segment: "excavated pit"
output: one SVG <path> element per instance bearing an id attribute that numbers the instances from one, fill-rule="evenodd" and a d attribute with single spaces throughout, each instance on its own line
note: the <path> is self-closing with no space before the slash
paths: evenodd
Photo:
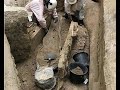
<path id="1" fill-rule="evenodd" d="M 103 36 L 104 36 L 102 16 L 103 15 L 99 12 L 103 12 L 101 7 L 102 7 L 101 3 L 91 2 L 93 1 L 88 0 L 87 4 L 86 5 L 86 13 L 84 23 L 85 21 L 85 27 L 83 26 L 79 26 L 78 38 L 74 41 L 71 51 L 70 58 L 70 62 L 72 62 L 73 61 L 72 56 L 76 53 L 81 52 L 83 51 L 88 53 L 90 59 L 89 76 L 89 83 L 86 85 L 75 85 L 73 84 L 67 79 L 63 86 L 63 89 L 61 90 L 105 90 L 103 66 L 103 62 L 104 50 L 104 40 Z M 43 39 L 43 43 L 41 43 L 37 46 L 35 50 L 32 50 L 32 51 L 29 58 L 28 59 L 24 59 L 24 62 L 18 63 L 16 63 L 17 68 L 18 72 L 18 77 L 20 78 L 21 84 L 21 90 L 41 90 L 35 85 L 34 74 L 34 73 L 36 69 L 36 61 L 38 61 L 41 67 L 42 65 L 47 65 L 47 61 L 46 63 L 43 59 L 45 54 L 51 52 L 56 53 L 56 54 L 58 57 L 56 60 L 51 63 L 52 65 L 56 66 L 58 62 L 59 56 L 60 50 L 62 49 L 62 45 L 63 46 L 68 32 L 70 24 L 71 23 L 63 18 L 62 18 L 61 23 L 58 23 L 54 25 L 55 24 L 51 23 L 50 29 L 48 33 Z M 63 14 L 64 13 L 59 13 L 59 15 L 61 18 Z M 6 32 L 6 35 L 9 35 L 8 41 L 10 37 L 10 34 L 7 33 L 9 32 Z M 61 27 L 61 33 L 59 30 Z M 61 25 L 60 27 L 58 26 Z M 14 57 L 14 52 L 13 55 Z"/>
<path id="2" fill-rule="evenodd" d="M 57 55 L 57 59 L 51 62 L 51 65 L 56 67 L 58 63 L 59 57 L 59 55 L 61 48 L 64 44 L 66 37 L 67 36 L 70 24 L 70 22 L 65 20 L 62 16 L 64 14 L 63 13 L 59 13 L 59 17 L 61 17 L 63 18 L 61 20 L 61 22 L 56 24 L 56 25 L 53 24 L 55 23 L 51 23 L 50 29 L 48 33 L 43 39 L 43 43 L 39 45 L 33 53 L 30 59 L 26 60 L 25 61 L 21 63 L 17 63 L 16 66 L 17 64 L 17 69 L 19 73 L 19 75 L 22 85 L 22 89 L 25 90 L 37 90 L 40 88 L 36 87 L 36 86 L 34 82 L 34 73 L 36 69 L 36 60 L 40 65 L 41 66 L 45 66 L 49 64 L 44 60 L 45 53 L 46 54 L 50 52 L 55 53 Z M 79 26 L 78 38 L 73 42 L 73 44 L 71 52 L 70 62 L 74 61 L 73 60 L 72 58 L 75 53 L 81 52 L 83 51 L 88 53 L 89 55 L 89 37 L 87 29 L 83 26 Z M 77 86 L 73 84 L 68 80 L 70 79 L 67 79 L 63 86 L 64 89 L 65 87 L 65 90 L 69 90 L 73 90 L 78 88 L 83 90 L 87 90 L 87 85 L 82 85 L 78 86 L 77 84 Z M 62 26 L 63 27 L 59 27 L 59 24 Z M 70 87 L 73 86 L 71 89 L 68 87 Z M 55 26 L 58 25 L 57 28 Z"/>

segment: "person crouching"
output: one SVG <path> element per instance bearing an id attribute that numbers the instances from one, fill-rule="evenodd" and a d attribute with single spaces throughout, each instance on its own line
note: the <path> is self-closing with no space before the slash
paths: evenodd
<path id="1" fill-rule="evenodd" d="M 28 27 L 30 27 L 33 23 L 33 22 L 37 23 L 38 27 L 40 25 L 41 26 L 44 31 L 45 29 L 46 34 L 48 31 L 48 29 L 44 15 L 45 12 L 47 12 L 51 15 L 52 14 L 55 24 L 58 20 L 57 9 L 56 11 L 57 1 L 55 0 L 33 0 L 29 2 L 25 7 L 28 14 L 28 18 L 29 22 Z M 31 14 L 32 12 L 32 16 Z"/>

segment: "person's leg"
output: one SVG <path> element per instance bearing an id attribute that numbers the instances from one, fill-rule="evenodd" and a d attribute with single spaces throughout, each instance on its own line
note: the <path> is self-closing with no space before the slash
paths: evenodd
<path id="1" fill-rule="evenodd" d="M 71 13 L 71 5 L 68 3 L 66 2 L 68 1 L 64 0 L 64 4 L 65 12 L 67 13 Z"/>
<path id="2" fill-rule="evenodd" d="M 36 1 L 33 1 L 30 6 L 31 9 L 37 19 L 37 20 L 41 26 L 43 28 L 47 28 L 46 23 L 46 21 L 43 15 L 43 8 L 44 10 L 43 0 L 38 1 L 40 2 Z"/>
<path id="3" fill-rule="evenodd" d="M 73 13 L 75 14 L 73 15 L 76 21 L 77 20 L 78 22 L 79 18 L 79 10 L 77 10 Z"/>
<path id="4" fill-rule="evenodd" d="M 79 8 L 79 20 L 78 24 L 83 25 L 84 25 L 83 18 L 84 20 L 85 10 L 84 12 L 85 2 L 87 0 L 78 0 L 79 6 L 78 4 Z"/>
<path id="5" fill-rule="evenodd" d="M 67 19 L 72 19 L 70 14 L 71 12 L 71 5 L 66 2 L 68 1 L 64 0 L 64 3 L 65 13 L 64 17 Z"/>
<path id="6" fill-rule="evenodd" d="M 30 4 L 29 2 L 25 7 L 25 12 L 26 10 L 28 17 L 27 15 L 28 19 L 27 26 L 28 28 L 32 26 L 33 25 L 32 18 L 32 12 L 29 6 Z"/>
<path id="7" fill-rule="evenodd" d="M 35 15 L 34 16 L 34 12 L 32 16 L 32 21 L 38 24 L 37 25 L 37 26 L 41 26 L 40 25 Z"/>
<path id="8" fill-rule="evenodd" d="M 84 8 L 82 7 L 79 12 L 79 19 L 78 24 L 80 25 L 84 25 L 84 20 L 83 22 L 84 16 Z"/>
<path id="9" fill-rule="evenodd" d="M 47 34 L 48 30 L 47 26 L 46 21 L 43 15 L 43 8 L 44 10 L 43 0 L 39 0 L 41 1 L 33 1 L 30 6 L 31 9 L 37 19 L 38 22 L 43 29 Z"/>
<path id="10" fill-rule="evenodd" d="M 84 19 L 84 15 L 85 11 L 84 13 L 84 7 L 81 7 L 80 11 L 79 12 L 79 19 L 82 20 Z"/>

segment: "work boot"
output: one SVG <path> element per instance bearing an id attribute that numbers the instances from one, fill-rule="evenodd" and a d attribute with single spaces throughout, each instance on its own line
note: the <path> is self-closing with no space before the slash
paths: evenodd
<path id="1" fill-rule="evenodd" d="M 43 29 L 45 32 L 46 35 L 48 32 L 48 28 L 43 28 Z"/>
<path id="2" fill-rule="evenodd" d="M 76 18 L 76 20 L 80 20 L 80 14 L 79 16 L 80 11 L 78 10 L 77 9 L 74 13 L 74 18 Z"/>
<path id="3" fill-rule="evenodd" d="M 68 14 L 66 13 L 62 16 L 65 17 L 67 20 L 68 18 Z"/>
<path id="4" fill-rule="evenodd" d="M 68 19 L 72 20 L 72 16 L 69 14 L 66 13 L 62 16 L 65 17 L 67 19 Z"/>
<path id="5" fill-rule="evenodd" d="M 83 24 L 84 26 L 84 21 L 83 20 L 79 20 L 78 23 L 78 25 L 82 26 Z"/>
<path id="6" fill-rule="evenodd" d="M 57 17 L 53 19 L 55 24 L 56 23 L 58 22 L 58 17 Z"/>

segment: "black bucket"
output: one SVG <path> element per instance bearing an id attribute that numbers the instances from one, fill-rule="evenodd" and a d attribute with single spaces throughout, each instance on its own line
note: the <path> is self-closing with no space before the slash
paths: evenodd
<path id="1" fill-rule="evenodd" d="M 84 82 L 86 78 L 86 76 L 88 72 L 88 68 L 85 66 L 79 63 L 75 62 L 76 63 L 71 63 L 69 66 L 70 73 L 69 78 L 72 83 L 76 84 L 80 84 Z M 79 66 L 83 72 L 83 74 L 81 75 L 76 74 L 73 72 L 71 71 L 77 67 Z"/>
<path id="2" fill-rule="evenodd" d="M 83 65 L 88 67 L 89 65 L 89 58 L 87 53 L 85 52 L 81 52 L 76 54 L 73 56 L 73 58 L 75 62 L 79 62 L 80 64 L 84 64 Z"/>

